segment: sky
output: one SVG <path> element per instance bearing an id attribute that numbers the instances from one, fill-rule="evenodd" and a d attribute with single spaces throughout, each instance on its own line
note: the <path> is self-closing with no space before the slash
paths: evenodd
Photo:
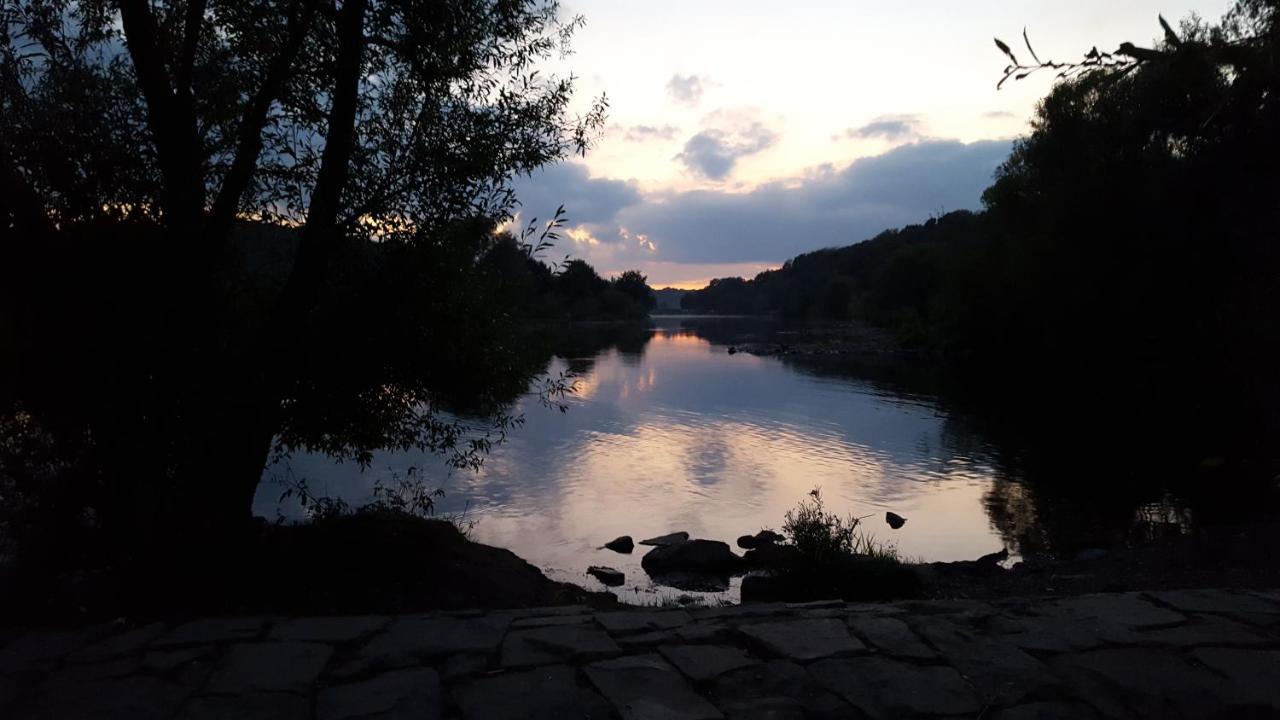
<path id="1" fill-rule="evenodd" d="M 565 13 L 584 15 L 587 24 L 573 39 L 574 54 L 547 67 L 549 71 L 578 77 L 575 112 L 585 112 L 593 98 L 606 94 L 611 108 L 606 129 L 585 157 L 564 162 L 517 181 L 521 224 L 548 217 L 563 203 L 568 220 L 565 236 L 546 259 L 557 260 L 566 255 L 587 260 L 606 276 L 635 268 L 646 274 L 652 287 L 701 287 L 713 277 L 752 276 L 805 251 L 860 242 L 882 231 L 955 210 L 980 208 L 980 196 L 1017 137 L 1026 133 L 1037 102 L 1053 85 L 1049 74 L 995 88 L 1006 62 L 991 39 L 999 36 L 1019 52 L 1024 26 L 1041 59 L 1075 59 L 1094 46 L 1110 51 L 1126 40 L 1149 46 L 1160 33 L 1159 14 L 1174 23 L 1194 12 L 1212 22 L 1224 15 L 1232 0 L 898 0 L 894 2 L 853 0 L 563 0 Z"/>

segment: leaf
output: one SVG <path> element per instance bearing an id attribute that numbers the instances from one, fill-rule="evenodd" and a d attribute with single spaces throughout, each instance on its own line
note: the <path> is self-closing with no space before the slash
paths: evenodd
<path id="1" fill-rule="evenodd" d="M 1162 15 L 1158 16 L 1159 22 L 1165 33 L 1165 40 L 1171 47 L 1180 47 L 1181 43 L 1180 39 Z"/>
<path id="2" fill-rule="evenodd" d="M 1016 64 L 1020 64 L 1008 45 L 998 38 L 994 38 L 996 46 Z"/>
<path id="3" fill-rule="evenodd" d="M 1024 27 L 1023 34 L 1024 42 L 1034 61 L 1038 64 L 1043 64 L 1035 52 L 1029 41 L 1028 35 L 1026 27 Z"/>

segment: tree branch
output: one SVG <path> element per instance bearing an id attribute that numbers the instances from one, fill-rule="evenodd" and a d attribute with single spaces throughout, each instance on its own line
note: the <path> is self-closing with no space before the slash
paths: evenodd
<path id="1" fill-rule="evenodd" d="M 188 0 L 182 52 L 175 78 L 175 89 L 179 94 L 186 93 L 191 93 L 193 78 L 195 59 L 197 53 L 207 0 Z"/>
<path id="2" fill-rule="evenodd" d="M 309 311 L 315 302 L 337 238 L 336 222 L 342 196 L 348 180 L 355 141 L 355 121 L 359 103 L 359 85 L 361 77 L 365 44 L 364 21 L 368 0 L 347 0 L 339 11 L 337 68 L 324 149 L 296 261 L 285 292 L 286 316 Z"/>
<path id="3" fill-rule="evenodd" d="M 164 187 L 160 198 L 166 224 L 179 232 L 192 229 L 203 210 L 203 182 L 200 152 L 200 141 L 192 112 L 184 112 L 174 92 L 163 55 L 158 44 L 160 30 L 147 0 L 118 0 L 122 18 L 126 43 L 147 108 L 148 126 L 155 142 Z"/>
<path id="4" fill-rule="evenodd" d="M 301 3 L 296 0 L 291 7 L 285 44 L 272 63 L 262 84 L 248 105 L 240 124 L 235 156 L 213 205 L 210 225 L 215 235 L 219 235 L 230 227 L 242 197 L 251 179 L 263 146 L 262 133 L 272 104 L 279 96 L 292 68 L 294 62 L 310 30 L 317 8 L 317 0 L 305 0 Z"/>

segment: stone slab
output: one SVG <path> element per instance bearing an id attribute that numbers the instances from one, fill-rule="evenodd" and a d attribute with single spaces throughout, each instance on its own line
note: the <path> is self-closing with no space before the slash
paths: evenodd
<path id="1" fill-rule="evenodd" d="M 90 663 L 99 662 L 137 651 L 160 636 L 165 630 L 164 624 L 159 622 L 140 627 L 125 628 L 97 642 L 80 649 L 68 655 L 67 660 L 74 663 Z"/>
<path id="2" fill-rule="evenodd" d="M 853 654 L 865 651 L 867 647 L 859 640 L 851 636 L 845 623 L 835 619 L 806 619 L 802 620 L 759 623 L 741 626 L 739 630 L 742 634 L 759 643 L 771 652 L 786 658 L 802 662 L 828 657 Z"/>
<path id="3" fill-rule="evenodd" d="M 610 633 L 615 636 L 671 629 L 684 626 L 693 620 L 687 611 L 681 610 L 667 610 L 665 611 L 621 611 L 596 613 L 595 620 Z"/>
<path id="4" fill-rule="evenodd" d="M 316 720 L 372 720 L 376 718 L 397 719 L 434 720 L 441 716 L 441 688 L 439 676 L 434 670 L 427 668 L 416 668 L 390 672 L 364 681 L 327 688 L 318 694 L 316 702 Z"/>
<path id="5" fill-rule="evenodd" d="M 452 695 L 465 720 L 602 720 L 612 715 L 611 706 L 596 691 L 578 685 L 574 668 L 566 665 L 552 665 L 519 672 L 513 672 L 479 679 L 461 686 Z"/>
<path id="6" fill-rule="evenodd" d="M 1255 614 L 1265 614 L 1280 615 L 1280 606 L 1254 594 L 1241 591 L 1189 589 L 1191 590 L 1156 591 L 1144 593 L 1158 602 L 1183 612 L 1198 613 L 1214 613 L 1247 616 Z"/>
<path id="7" fill-rule="evenodd" d="M 807 668 L 815 680 L 870 716 L 876 718 L 895 718 L 919 715 L 975 715 L 984 707 L 977 694 L 953 668 L 938 666 L 920 666 L 879 657 L 820 660 Z"/>
<path id="8" fill-rule="evenodd" d="M 333 653 L 333 648 L 325 644 L 293 642 L 260 642 L 233 645 L 227 652 L 210 679 L 207 691 L 214 694 L 247 694 L 255 692 L 306 692 L 318 678 Z"/>
<path id="9" fill-rule="evenodd" d="M 1049 665 L 1079 697 L 1086 699 L 1106 716 L 1168 718 L 1202 718 L 1219 716 L 1222 709 L 1225 683 L 1206 669 L 1194 666 L 1176 652 L 1145 648 L 1112 648 L 1062 656 L 1052 659 Z"/>
<path id="10" fill-rule="evenodd" d="M 987 703 L 1002 706 L 1013 705 L 1038 692 L 1045 692 L 1058 685 L 1058 681 L 1040 661 L 1003 637 L 991 637 L 970 626 L 955 622 L 944 616 L 926 616 L 910 619 L 912 627 L 942 653 L 945 661 L 961 673 L 980 693 Z"/>
<path id="11" fill-rule="evenodd" d="M 129 677 L 109 678 L 93 681 L 54 681 L 44 688 L 34 708 L 29 713 L 19 713 L 13 717 L 48 718 L 52 719 L 71 718 L 78 720 L 155 720 L 172 717 L 191 692 L 190 688 L 150 676 L 134 675 Z"/>
<path id="12" fill-rule="evenodd" d="M 349 616 L 347 617 L 317 617 L 297 619 L 283 622 L 273 627 L 269 637 L 274 640 L 318 642 L 337 644 L 352 642 L 370 635 L 386 626 L 391 620 L 386 616 Z"/>
<path id="13" fill-rule="evenodd" d="M 937 658 L 939 654 L 926 645 L 910 628 L 906 623 L 898 618 L 868 615 L 854 615 L 849 620 L 850 625 L 856 633 L 881 652 L 897 657 L 919 660 L 928 660 Z"/>
<path id="14" fill-rule="evenodd" d="M 340 677 L 351 677 L 381 670 L 396 669 L 413 666 L 445 656 L 463 653 L 483 654 L 496 653 L 511 621 L 511 615 L 496 614 L 467 617 L 435 616 L 395 618 L 385 629 L 371 637 L 355 654 L 351 661 L 339 668 L 335 674 Z"/>
<path id="15" fill-rule="evenodd" d="M 857 712 L 847 703 L 830 691 L 820 686 L 802 665 L 786 660 L 770 660 L 761 664 L 726 673 L 713 681 L 712 697 L 727 713 L 729 704 L 735 705 L 738 714 L 742 714 L 747 706 L 792 708 L 793 703 L 781 701 L 790 700 L 800 704 L 807 717 L 819 720 L 842 720 L 856 716 Z"/>
<path id="16" fill-rule="evenodd" d="M 1280 650 L 1259 650 L 1212 648 L 1207 648 L 1194 651 L 1193 659 L 1225 678 L 1227 686 L 1226 699 L 1231 705 L 1267 708 L 1272 712 L 1280 713 Z"/>
<path id="17" fill-rule="evenodd" d="M 717 708 L 693 691 L 677 670 L 656 654 L 646 654 L 599 662 L 586 666 L 585 672 L 595 686 L 613 706 L 624 720 L 722 720 L 723 716 Z"/>
<path id="18" fill-rule="evenodd" d="M 178 626 L 158 639 L 153 645 L 160 647 L 193 644 L 217 644 L 237 642 L 255 639 L 260 635 L 267 622 L 264 618 L 214 618 L 188 622 Z"/>
<path id="19" fill-rule="evenodd" d="M 1086 595 L 1057 601 L 1042 608 L 1039 614 L 1056 615 L 1080 621 L 1098 620 L 1133 629 L 1146 629 L 1177 624 L 1186 621 L 1186 615 L 1150 602 L 1139 593 L 1121 593 L 1102 595 Z"/>
<path id="20" fill-rule="evenodd" d="M 618 644 L 603 631 L 594 626 L 582 625 L 566 625 L 511 631 L 502 644 L 501 665 L 508 668 L 552 664 L 569 661 L 581 661 L 611 657 L 623 653 Z"/>
<path id="21" fill-rule="evenodd" d="M 744 650 L 732 646 L 712 645 L 667 645 L 659 648 L 661 655 L 674 665 L 686 676 L 695 681 L 706 681 L 728 672 L 758 664 L 758 660 L 748 657 Z"/>
<path id="22" fill-rule="evenodd" d="M 224 720 L 231 717 L 237 720 L 310 720 L 311 716 L 309 698 L 287 693 L 255 693 L 241 696 L 201 696 L 190 701 L 177 716 L 177 720 Z"/>

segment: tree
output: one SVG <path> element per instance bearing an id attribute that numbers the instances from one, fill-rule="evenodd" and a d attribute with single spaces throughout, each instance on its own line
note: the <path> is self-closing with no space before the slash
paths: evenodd
<path id="1" fill-rule="evenodd" d="M 494 229 L 512 213 L 511 177 L 585 149 L 604 116 L 603 98 L 583 117 L 567 114 L 574 79 L 542 75 L 539 63 L 565 49 L 581 18 L 562 19 L 555 0 L 2 0 L 0 14 L 0 217 L 9 284 L 4 324 L 17 350 L 14 379 L 0 400 L 29 409 L 40 422 L 92 438 L 104 512 L 120 527 L 146 531 L 176 517 L 200 530 L 223 530 L 245 519 L 269 451 L 307 446 L 357 460 L 381 446 L 416 446 L 451 454 L 457 464 L 474 464 L 493 436 L 471 437 L 445 410 L 477 413 L 499 434 L 510 420 L 500 409 L 530 378 L 514 354 L 503 311 L 486 305 L 479 259 L 495 241 Z M 88 325 L 98 345 L 49 339 L 72 329 L 72 321 Z M 264 245 L 285 258 L 279 269 L 261 273 L 254 255 Z M 85 288 L 50 280 L 59 264 Z M 68 362 L 59 350 L 94 356 Z M 117 287 L 93 271 L 120 274 Z"/>
<path id="2" fill-rule="evenodd" d="M 647 283 L 647 277 L 637 270 L 627 270 L 612 280 L 613 286 L 647 312 L 656 306 L 656 298 Z"/>

